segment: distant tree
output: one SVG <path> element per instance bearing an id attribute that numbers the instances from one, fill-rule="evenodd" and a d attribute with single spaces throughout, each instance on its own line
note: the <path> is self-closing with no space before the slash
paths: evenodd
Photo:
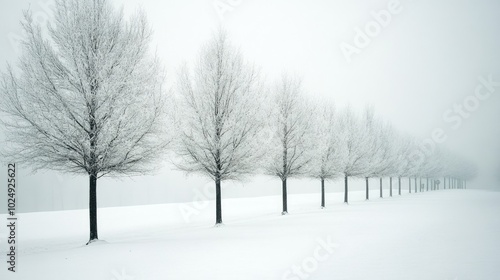
<path id="1" fill-rule="evenodd" d="M 261 154 L 258 133 L 262 127 L 261 116 L 259 106 L 262 90 L 259 73 L 254 66 L 245 61 L 241 53 L 231 45 L 224 31 L 219 31 L 204 47 L 197 62 L 192 71 L 185 67 L 179 76 L 177 91 L 179 96 L 177 109 L 176 126 L 179 132 L 174 147 L 178 157 L 175 163 L 180 169 L 190 173 L 199 173 L 207 176 L 215 182 L 216 196 L 216 225 L 222 224 L 221 189 L 221 182 L 228 180 L 240 180 L 246 175 L 256 172 Z"/>
<path id="2" fill-rule="evenodd" d="M 410 158 L 413 147 L 412 137 L 402 134 L 398 134 L 394 139 L 396 153 L 395 156 L 394 174 L 398 177 L 398 194 L 401 195 L 401 191 L 402 187 L 401 185 L 401 181 L 403 177 L 408 177 L 409 183 L 409 193 L 411 193 L 411 181 L 412 169 L 411 171 L 412 166 L 410 163 Z"/>
<path id="3" fill-rule="evenodd" d="M 407 158 L 409 151 L 408 153 L 409 148 L 408 143 L 400 132 L 393 130 L 391 142 L 393 158 L 391 170 L 389 175 L 391 179 L 396 176 L 398 180 L 398 195 L 401 195 L 401 178 L 406 175 L 408 164 Z M 392 195 L 392 186 L 391 188 L 391 197 Z"/>
<path id="4" fill-rule="evenodd" d="M 314 137 L 311 137 L 311 148 L 313 152 L 310 165 L 310 173 L 311 177 L 319 179 L 321 182 L 321 207 L 325 208 L 325 181 L 334 179 L 339 176 L 340 150 L 338 133 L 338 124 L 335 113 L 334 105 L 326 101 L 321 101 L 321 103 L 316 105 L 314 112 L 315 112 L 312 124 L 311 124 L 314 129 L 313 134 Z"/>
<path id="5" fill-rule="evenodd" d="M 149 47 L 152 33 L 142 12 L 125 22 L 122 12 L 117 12 L 108 0 L 55 0 L 54 20 L 46 31 L 34 23 L 31 13 L 25 12 L 22 27 L 26 34 L 22 42 L 22 54 L 16 69 L 9 66 L 7 72 L 2 75 L 1 88 L 1 110 L 9 115 L 2 121 L 5 126 L 8 144 L 5 153 L 15 161 L 28 163 L 34 169 L 50 169 L 66 172 L 87 174 L 89 178 L 89 202 L 90 234 L 89 243 L 98 239 L 97 222 L 97 179 L 104 176 L 139 174 L 150 171 L 161 154 L 165 146 L 163 114 L 165 107 L 165 98 L 162 90 L 163 74 L 159 61 L 150 54 Z"/>
<path id="6" fill-rule="evenodd" d="M 385 124 L 374 116 L 374 112 L 372 108 L 366 108 L 364 115 L 364 124 L 366 128 L 367 135 L 366 136 L 370 144 L 370 152 L 366 156 L 365 161 L 367 161 L 366 167 L 364 175 L 366 183 L 366 199 L 369 200 L 369 178 L 374 177 L 380 177 L 380 195 L 382 198 L 382 177 L 390 174 L 393 170 L 395 162 L 393 142 L 393 132 L 391 127 Z"/>
<path id="7" fill-rule="evenodd" d="M 279 177 L 282 182 L 282 189 L 283 215 L 288 214 L 287 203 L 287 179 L 292 177 L 303 176 L 307 175 L 309 172 L 308 168 L 311 160 L 310 148 L 311 144 L 311 122 L 312 114 L 310 109 L 308 103 L 302 95 L 303 91 L 300 78 L 283 75 L 274 90 L 270 121 L 270 127 L 273 137 L 267 148 L 268 158 L 265 167 L 267 174 Z"/>
<path id="8" fill-rule="evenodd" d="M 449 154 L 442 159 L 445 164 L 447 163 L 448 168 L 446 169 L 446 173 L 449 177 L 449 183 L 452 188 L 458 188 L 465 189 L 468 181 L 476 177 L 477 175 L 477 169 L 476 165 L 466 159 L 456 156 L 458 155 Z"/>
<path id="9" fill-rule="evenodd" d="M 393 192 L 393 178 L 397 173 L 397 169 L 399 164 L 398 159 L 399 150 L 398 136 L 396 132 L 391 125 L 386 123 L 381 125 L 381 129 L 380 138 L 383 143 L 383 147 L 382 152 L 383 156 L 380 162 L 378 173 L 379 178 L 385 177 L 389 177 L 389 196 L 393 197 L 392 196 Z M 380 192 L 382 198 L 382 184 Z"/>

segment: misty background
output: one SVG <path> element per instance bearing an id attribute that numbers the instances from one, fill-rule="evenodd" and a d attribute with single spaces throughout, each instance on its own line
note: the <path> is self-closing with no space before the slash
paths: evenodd
<path id="1" fill-rule="evenodd" d="M 144 10 L 155 33 L 153 43 L 167 70 L 167 84 L 173 88 L 178 68 L 184 63 L 195 59 L 201 47 L 219 27 L 225 28 L 232 42 L 240 48 L 246 59 L 255 63 L 271 83 L 285 70 L 303 76 L 303 86 L 311 98 L 329 98 L 340 108 L 349 105 L 359 111 L 371 104 L 379 116 L 393 124 L 397 129 L 425 139 L 430 138 L 434 129 L 442 129 L 446 135 L 446 141 L 442 145 L 475 162 L 478 167 L 478 176 L 467 187 L 500 190 L 500 86 L 488 98 L 479 101 L 475 109 L 462 116 L 455 112 L 456 107 L 472 97 L 482 77 L 500 82 L 500 33 L 500 2 L 492 0 L 462 1 L 399 0 L 390 5 L 398 5 L 398 11 L 368 44 L 347 59 L 341 48 L 342 43 L 355 46 L 356 29 L 364 30 L 381 10 L 388 10 L 389 0 L 366 1 L 232 0 L 185 0 L 181 1 L 115 0 L 113 4 L 122 5 L 126 14 L 134 12 L 138 7 Z M 213 189 L 213 183 L 208 179 L 178 171 L 165 159 L 164 167 L 152 175 L 124 178 L 102 178 L 98 184 L 98 207 L 192 201 L 207 189 Z M 49 171 L 31 172 L 29 166 L 17 165 L 18 212 L 25 212 L 88 208 L 88 175 L 78 176 Z M 20 25 L 23 10 L 31 9 L 35 21 L 44 23 L 51 20 L 52 1 L 0 0 L 2 5 L 0 12 L 0 70 L 5 71 L 7 62 L 15 65 L 18 54 L 18 39 L 22 35 Z M 243 182 L 227 182 L 223 184 L 223 198 L 281 194 L 281 185 L 278 179 L 260 175 Z M 319 201 L 320 180 L 292 179 L 289 183 L 289 193 L 317 192 Z M 7 162 L 1 159 L 0 186 L 0 213 L 6 213 Z M 327 192 L 342 191 L 342 180 L 327 183 Z M 364 180 L 352 180 L 350 190 L 362 189 Z M 443 118 L 444 113 L 460 120 L 460 124 Z M 372 188 L 378 187 L 374 178 Z"/>

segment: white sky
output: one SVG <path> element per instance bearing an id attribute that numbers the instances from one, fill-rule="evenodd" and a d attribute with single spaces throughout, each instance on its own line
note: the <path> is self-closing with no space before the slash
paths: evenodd
<path id="1" fill-rule="evenodd" d="M 341 107 L 347 104 L 359 109 L 369 104 L 374 106 L 377 113 L 400 129 L 423 138 L 429 137 L 435 128 L 442 128 L 449 138 L 444 144 L 454 151 L 475 161 L 481 169 L 474 186 L 481 187 L 498 186 L 498 182 L 493 181 L 494 172 L 500 173 L 500 87 L 471 114 L 458 129 L 452 129 L 451 123 L 443 121 L 443 114 L 473 94 L 479 82 L 477 77 L 492 75 L 493 79 L 500 81 L 500 2 L 493 0 L 412 0 L 399 0 L 401 12 L 392 15 L 391 21 L 348 63 L 340 48 L 342 42 L 354 45 L 355 28 L 363 29 L 374 19 L 371 13 L 387 9 L 389 0 L 310 1 L 300 0 L 212 0 L 142 1 L 114 0 L 118 5 L 123 4 L 127 13 L 141 7 L 145 10 L 155 33 L 154 46 L 168 69 L 170 81 L 174 83 L 175 73 L 180 64 L 195 58 L 200 47 L 219 26 L 226 28 L 234 44 L 240 47 L 245 56 L 259 66 L 270 82 L 284 70 L 302 75 L 305 87 L 312 98 L 319 96 L 330 98 Z M 121 205 L 137 203 L 192 200 L 194 187 L 200 189 L 206 181 L 196 176 L 186 177 L 168 166 L 157 175 L 118 180 L 105 179 L 99 182 L 99 205 Z M 88 182 L 86 177 L 73 177 L 51 172 L 29 176 L 24 168 L 21 172 L 21 208 L 25 211 L 86 207 Z M 44 8 L 51 5 L 49 0 L 32 1 L 22 0 L 14 1 L 0 0 L 0 69 L 4 70 L 7 61 L 15 64 L 16 50 L 15 37 L 20 35 L 19 21 L 23 10 L 31 7 L 36 20 L 43 21 L 51 18 Z M 270 195 L 280 193 L 279 182 L 259 176 L 255 181 L 233 185 L 225 189 L 224 196 Z M 291 184 L 291 191 L 318 191 L 314 182 L 297 181 Z M 221 21 L 214 7 L 215 3 L 235 3 Z M 4 213 L 4 193 L 0 193 L 0 210 Z M 333 189 L 340 189 L 340 183 L 336 183 Z"/>

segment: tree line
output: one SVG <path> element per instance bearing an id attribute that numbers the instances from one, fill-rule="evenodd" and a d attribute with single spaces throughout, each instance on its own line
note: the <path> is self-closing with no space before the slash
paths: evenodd
<path id="1" fill-rule="evenodd" d="M 186 172 L 202 174 L 214 181 L 216 192 L 216 225 L 222 224 L 221 185 L 224 181 L 241 179 L 256 174 L 265 174 L 279 178 L 282 182 L 283 214 L 287 214 L 287 180 L 296 177 L 311 177 L 321 181 L 321 207 L 325 207 L 325 182 L 340 178 L 345 180 L 345 200 L 348 204 L 348 178 L 364 178 L 366 182 L 366 198 L 369 199 L 369 178 L 379 178 L 382 197 L 382 177 L 390 177 L 391 195 L 393 178 L 397 180 L 399 195 L 402 191 L 402 179 L 407 177 L 409 193 L 414 180 L 414 192 L 422 190 L 422 178 L 433 189 L 439 188 L 438 179 L 443 179 L 443 187 L 465 187 L 465 182 L 475 176 L 475 165 L 435 145 L 422 151 L 418 139 L 398 131 L 376 116 L 372 107 L 358 113 L 348 107 L 338 111 L 330 100 L 312 100 L 306 97 L 301 77 L 285 73 L 274 83 L 267 82 L 260 69 L 245 59 L 240 50 L 232 44 L 224 31 L 217 32 L 201 49 L 199 55 L 193 64 L 182 67 L 172 88 L 167 88 L 164 71 L 159 58 L 149 49 L 153 32 L 143 12 L 139 12 L 128 19 L 107 0 L 55 0 L 54 20 L 45 27 L 36 24 L 29 11 L 24 12 L 22 50 L 16 66 L 8 65 L 0 79 L 2 122 L 6 139 L 2 155 L 8 160 L 25 163 L 35 170 L 46 169 L 89 175 L 89 210 L 90 232 L 89 243 L 98 239 L 97 222 L 97 179 L 106 176 L 140 175 L 155 169 L 168 157 L 177 168 Z"/>

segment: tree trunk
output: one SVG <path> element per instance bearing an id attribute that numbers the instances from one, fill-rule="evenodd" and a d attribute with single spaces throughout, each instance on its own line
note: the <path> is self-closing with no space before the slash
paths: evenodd
<path id="1" fill-rule="evenodd" d="M 401 177 L 398 177 L 398 195 L 401 195 Z"/>
<path id="2" fill-rule="evenodd" d="M 411 177 L 408 177 L 409 182 L 408 180 L 409 184 L 409 193 L 411 193 Z"/>
<path id="3" fill-rule="evenodd" d="M 97 219 L 97 176 L 96 174 L 93 174 L 89 175 L 89 210 L 90 232 L 90 237 L 88 242 L 87 245 L 96 240 L 98 240 Z"/>
<path id="4" fill-rule="evenodd" d="M 324 180 L 322 177 L 321 182 L 321 208 L 325 208 L 325 191 Z"/>
<path id="5" fill-rule="evenodd" d="M 221 199 L 221 183 L 219 178 L 217 178 L 215 182 L 216 186 L 216 225 L 222 224 L 222 218 Z"/>
<path id="6" fill-rule="evenodd" d="M 369 178 L 367 177 L 365 177 L 366 183 L 366 200 L 369 200 Z"/>
<path id="7" fill-rule="evenodd" d="M 414 183 L 415 187 L 414 186 L 415 189 L 415 193 L 417 193 L 417 176 L 416 178 L 415 176 L 414 181 L 415 185 Z"/>
<path id="8" fill-rule="evenodd" d="M 420 176 L 419 181 L 420 186 L 419 189 L 421 193 L 422 191 L 422 187 L 423 189 L 422 184 L 422 179 Z"/>
<path id="9" fill-rule="evenodd" d="M 283 179 L 282 182 L 282 192 L 283 208 L 282 215 L 284 215 L 288 214 L 287 209 L 287 186 L 286 179 Z"/>
<path id="10" fill-rule="evenodd" d="M 390 177 L 390 197 L 392 197 L 392 177 Z"/>
<path id="11" fill-rule="evenodd" d="M 426 191 L 429 191 L 429 178 L 426 178 Z"/>
<path id="12" fill-rule="evenodd" d="M 383 181 L 382 183 L 382 178 L 380 178 L 380 198 L 383 198 L 383 190 L 382 187 L 383 189 L 382 185 Z"/>
<path id="13" fill-rule="evenodd" d="M 348 177 L 346 174 L 345 179 L 345 188 L 344 199 L 344 203 L 346 203 L 347 205 L 348 201 Z"/>

